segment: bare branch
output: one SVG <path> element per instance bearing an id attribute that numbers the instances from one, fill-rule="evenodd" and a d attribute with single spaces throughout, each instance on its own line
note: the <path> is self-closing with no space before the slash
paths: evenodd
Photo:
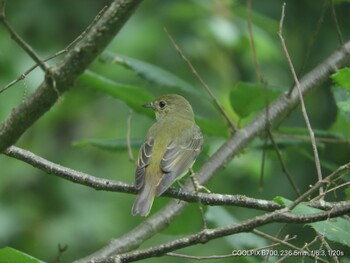
<path id="1" fill-rule="evenodd" d="M 282 47 L 286 57 L 292 73 L 295 82 L 299 97 L 302 111 L 305 122 L 308 129 L 311 140 L 314 155 L 317 173 L 318 179 L 318 181 L 322 181 L 322 172 L 319 157 L 315 138 L 307 113 L 303 98 L 303 94 L 301 86 L 295 71 L 285 43 L 282 33 L 285 14 L 285 8 L 286 4 L 284 3 L 282 7 L 282 11 L 278 35 L 280 39 Z M 320 193 L 321 195 L 323 191 L 323 189 L 322 185 L 319 189 Z"/>
<path id="2" fill-rule="evenodd" d="M 282 155 L 279 149 L 279 147 L 274 138 L 272 133 L 270 129 L 269 128 L 268 135 L 273 145 L 282 169 L 282 170 L 287 177 L 288 180 L 298 197 L 299 195 L 300 197 L 301 193 L 298 187 L 294 181 L 294 180 L 290 174 L 284 161 L 282 157 Z"/>
<path id="3" fill-rule="evenodd" d="M 338 21 L 334 5 L 334 1 L 332 0 L 330 0 L 331 4 L 332 17 L 335 25 L 337 34 L 339 41 L 340 45 L 343 45 L 344 43 L 342 35 Z"/>
<path id="4" fill-rule="evenodd" d="M 334 179 L 342 175 L 343 172 L 349 169 L 350 169 L 350 163 L 348 163 L 346 164 L 341 166 L 336 170 L 333 172 L 323 180 L 319 181 L 307 191 L 300 196 L 290 204 L 287 208 L 290 210 L 291 210 L 308 197 L 318 189 L 323 186 L 322 185 L 331 183 Z"/>
<path id="5" fill-rule="evenodd" d="M 316 24 L 315 29 L 310 37 L 309 37 L 307 46 L 305 56 L 303 56 L 303 60 L 301 64 L 301 66 L 298 72 L 298 75 L 301 76 L 304 72 L 305 67 L 308 60 L 310 56 L 312 50 L 314 50 L 314 43 L 316 42 L 316 38 L 319 33 L 319 32 L 324 21 L 324 17 L 327 9 L 329 0 L 324 0 L 320 14 L 320 15 Z M 289 90 L 289 95 L 292 90 L 294 86 L 293 84 Z"/>
<path id="6" fill-rule="evenodd" d="M 77 171 L 54 163 L 47 160 L 32 153 L 14 146 L 10 146 L 4 153 L 9 156 L 27 163 L 49 174 L 52 174 L 73 182 L 94 188 L 96 190 L 101 190 L 119 192 L 136 194 L 139 191 L 132 185 L 116 181 L 108 180 Z M 172 188 L 164 192 L 163 196 L 173 197 L 188 202 L 198 202 L 198 198 L 202 204 L 209 205 L 231 205 L 244 207 L 267 211 L 273 211 L 283 207 L 272 201 L 251 198 L 240 195 L 235 195 L 213 194 L 188 192 Z"/>
<path id="7" fill-rule="evenodd" d="M 200 76 L 196 69 L 194 67 L 191 62 L 185 55 L 182 51 L 180 47 L 178 46 L 173 38 L 166 28 L 164 26 L 164 30 L 174 47 L 181 57 L 187 64 L 193 74 L 197 79 L 205 90 L 213 100 L 215 104 L 218 108 L 230 126 L 233 131 L 236 131 L 237 129 L 235 125 L 232 120 L 218 100 L 216 98 L 212 92 L 209 87 L 205 82 Z"/>
<path id="8" fill-rule="evenodd" d="M 246 220 L 240 223 L 215 229 L 205 229 L 197 233 L 157 246 L 145 249 L 138 250 L 134 252 L 120 254 L 106 258 L 100 259 L 92 259 L 86 262 L 102 263 L 131 262 L 152 257 L 160 256 L 172 251 L 197 244 L 203 244 L 215 239 L 225 236 L 232 235 L 237 233 L 248 232 L 258 227 L 275 222 L 284 223 L 294 223 L 301 224 L 321 221 L 340 216 L 350 212 L 350 201 L 347 201 L 347 205 L 336 206 L 331 211 L 312 214 L 300 215 L 293 214 L 283 209 L 263 215 L 254 217 L 254 218 Z"/>
<path id="9" fill-rule="evenodd" d="M 33 153 L 14 146 L 11 146 L 4 152 L 7 156 L 12 157 L 27 163 L 49 174 L 52 174 L 73 182 L 94 188 L 96 190 L 101 190 L 136 194 L 139 191 L 132 185 L 121 182 L 100 178 L 59 165 L 49 161 Z M 241 195 L 234 195 L 194 192 L 179 190 L 174 188 L 170 188 L 161 196 L 166 196 L 193 203 L 198 202 L 198 198 L 201 204 L 213 206 L 235 206 L 249 208 L 266 211 L 274 211 L 284 207 L 272 201 L 252 198 Z M 317 183 L 298 199 L 296 200 L 296 204 L 289 208 L 292 209 L 319 188 L 320 184 L 327 184 L 343 174 L 345 171 L 350 169 L 350 162 L 338 168 L 321 182 Z M 338 204 L 345 204 L 342 202 L 332 203 L 323 201 L 322 203 L 315 201 L 311 202 L 306 202 L 305 205 L 325 210 L 329 210 Z"/>
<path id="10" fill-rule="evenodd" d="M 201 256 L 194 256 L 181 254 L 170 252 L 171 253 L 167 253 L 166 255 L 175 257 L 191 259 L 200 260 L 218 259 L 235 257 L 237 256 L 235 254 L 231 252 L 231 254 L 221 255 Z M 249 251 L 253 252 L 270 248 L 272 248 L 278 246 L 283 242 L 283 244 L 289 244 L 288 241 L 296 238 L 294 237 L 291 238 L 286 238 L 285 240 L 281 240 L 274 238 L 279 241 L 278 242 L 262 247 L 256 248 Z M 253 230 L 253 232 L 258 234 L 259 232 L 262 236 L 264 233 L 264 238 L 269 237 L 269 235 L 257 230 Z"/>
<path id="11" fill-rule="evenodd" d="M 315 138 L 317 142 L 331 143 L 338 144 L 350 144 L 350 139 L 342 139 L 327 137 L 317 137 Z M 310 137 L 308 136 L 301 135 L 295 134 L 288 134 L 278 133 L 274 133 L 274 136 L 278 138 L 282 138 L 295 139 L 306 141 L 310 141 Z"/>
<path id="12" fill-rule="evenodd" d="M 40 67 L 45 73 L 49 73 L 48 68 L 46 65 L 40 58 L 32 48 L 30 45 L 25 42 L 22 38 L 12 27 L 8 22 L 5 15 L 5 5 L 6 1 L 2 1 L 0 4 L 1 5 L 0 10 L 0 21 L 4 26 L 11 36 L 12 39 L 30 56 Z"/>
<path id="13" fill-rule="evenodd" d="M 269 116 L 269 99 L 268 95 L 267 82 L 264 78 L 261 71 L 260 65 L 257 58 L 257 54 L 255 46 L 254 36 L 252 28 L 252 5 L 251 0 L 247 0 L 248 20 L 248 24 L 249 40 L 253 55 L 253 60 L 256 73 L 258 79 L 264 91 L 264 95 L 266 115 L 266 133 L 272 143 L 283 171 L 291 185 L 296 194 L 300 195 L 301 193 L 289 172 L 283 159 L 280 151 L 278 146 L 275 141 L 270 127 L 270 123 L 268 122 Z M 265 165 L 266 154 L 267 136 L 264 139 L 264 145 L 262 158 L 261 173 L 259 185 L 261 189 L 263 186 L 264 164 Z"/>
<path id="14" fill-rule="evenodd" d="M 134 163 L 135 161 L 132 151 L 131 142 L 131 138 L 130 140 L 131 134 L 131 124 L 132 114 L 132 110 L 130 110 L 128 115 L 127 122 L 127 132 L 126 137 L 127 145 L 129 160 Z"/>
<path id="15" fill-rule="evenodd" d="M 0 0 L 0 19 L 3 19 L 5 16 L 5 10 L 6 4 L 6 0 Z"/>

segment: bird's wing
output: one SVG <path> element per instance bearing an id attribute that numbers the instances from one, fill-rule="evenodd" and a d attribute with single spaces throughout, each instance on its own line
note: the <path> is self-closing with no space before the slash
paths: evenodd
<path id="1" fill-rule="evenodd" d="M 198 126 L 194 126 L 195 132 L 190 136 L 181 142 L 173 141 L 168 144 L 167 149 L 160 163 L 160 167 L 164 174 L 157 188 L 156 195 L 159 196 L 172 185 L 175 180 L 185 174 L 189 168 L 190 168 L 200 152 L 202 148 L 203 142 L 203 136 Z"/>
<path id="2" fill-rule="evenodd" d="M 137 189 L 141 189 L 144 183 L 144 177 L 145 169 L 149 164 L 151 160 L 151 155 L 154 143 L 154 140 L 151 138 L 147 138 L 144 142 L 140 149 L 140 150 L 137 163 L 137 168 L 135 174 L 135 185 Z"/>

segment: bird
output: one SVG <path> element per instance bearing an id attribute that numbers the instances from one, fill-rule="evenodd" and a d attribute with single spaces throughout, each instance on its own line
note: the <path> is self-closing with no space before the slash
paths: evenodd
<path id="1" fill-rule="evenodd" d="M 203 147 L 203 135 L 198 125 L 196 125 L 192 108 L 189 102 L 182 96 L 175 94 L 166 94 L 157 98 L 153 101 L 144 105 L 145 108 L 150 108 L 154 110 L 156 118 L 156 122 L 151 126 L 141 147 L 140 147 L 135 174 L 135 186 L 138 191 L 137 196 L 132 208 L 132 215 L 147 216 L 151 209 L 155 196 L 160 196 L 176 181 L 186 174 L 192 166 Z"/>

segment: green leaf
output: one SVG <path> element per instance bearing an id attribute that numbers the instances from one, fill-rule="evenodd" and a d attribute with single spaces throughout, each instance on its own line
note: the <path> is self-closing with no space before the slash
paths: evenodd
<path id="1" fill-rule="evenodd" d="M 155 98 L 149 94 L 144 88 L 138 87 L 126 84 L 119 83 L 102 76 L 91 71 L 86 71 L 79 79 L 79 84 L 86 86 L 95 90 L 103 92 L 111 96 L 124 102 L 131 108 L 137 112 L 150 116 L 154 116 L 153 111 L 148 111 L 143 108 L 142 105 L 153 100 Z"/>
<path id="2" fill-rule="evenodd" d="M 341 87 L 342 87 L 350 91 L 350 68 L 343 68 L 332 75 L 331 77 L 335 83 Z"/>
<path id="3" fill-rule="evenodd" d="M 346 200 L 350 200 L 350 187 L 347 187 L 344 192 L 345 192 Z"/>
<path id="4" fill-rule="evenodd" d="M 137 112 L 150 117 L 154 119 L 154 113 L 150 110 L 146 110 L 142 105 L 146 103 L 154 100 L 154 97 L 149 94 L 146 90 L 139 87 L 129 85 L 116 82 L 102 76 L 91 71 L 86 71 L 79 79 L 79 84 L 86 86 L 95 90 L 103 92 L 111 96 L 124 102 L 131 108 Z M 196 118 L 196 121 L 201 128 L 203 133 L 216 136 L 227 137 L 227 130 L 224 124 L 212 120 L 200 118 Z M 110 148 L 107 145 L 106 148 Z M 97 146 L 96 144 L 93 146 Z"/>
<path id="5" fill-rule="evenodd" d="M 340 111 L 344 116 L 347 121 L 350 121 L 350 92 L 348 89 L 337 86 L 332 88 L 333 95 L 337 106 Z"/>
<path id="6" fill-rule="evenodd" d="M 43 263 L 43 261 L 42 261 L 22 252 L 17 250 L 10 247 L 7 247 L 0 249 L 0 262 L 3 263 Z"/>
<path id="7" fill-rule="evenodd" d="M 125 84 L 118 83 L 95 73 L 90 71 L 86 71 L 79 79 L 79 84 L 84 85 L 95 90 L 103 92 L 111 96 L 124 102 L 131 108 L 137 112 L 150 117 L 154 119 L 154 113 L 150 110 L 146 110 L 142 105 L 146 103 L 154 100 L 154 97 L 149 94 L 146 90 L 141 88 Z M 227 136 L 226 127 L 221 123 L 208 119 L 196 118 L 197 123 L 201 128 L 204 133 L 211 135 L 226 137 Z M 95 142 L 95 146 L 103 148 L 107 149 L 111 147 L 106 145 L 102 146 L 99 142 L 99 146 Z"/>
<path id="8" fill-rule="evenodd" d="M 277 197 L 274 197 L 273 201 L 278 204 L 283 206 L 287 206 L 286 205 L 284 201 L 284 198 L 280 196 L 275 196 Z"/>
<path id="9" fill-rule="evenodd" d="M 350 247 L 350 221 L 349 221 L 339 217 L 337 218 L 330 219 L 323 221 L 305 224 L 314 228 L 314 230 L 323 235 L 330 240 Z M 324 212 L 324 211 L 301 204 L 298 204 L 292 211 L 292 213 L 300 215 L 304 215 L 317 213 Z M 289 199 L 282 198 L 285 204 L 288 205 L 293 201 L 287 200 Z"/>
<path id="10" fill-rule="evenodd" d="M 100 61 L 107 63 L 115 63 L 133 71 L 137 74 L 142 78 L 151 83 L 164 87 L 172 88 L 176 88 L 182 91 L 190 93 L 194 95 L 203 97 L 203 95 L 193 86 L 188 83 L 175 75 L 161 68 L 146 62 L 133 58 L 117 54 L 110 51 L 106 51 L 101 54 Z"/>
<path id="11" fill-rule="evenodd" d="M 248 116 L 252 113 L 262 109 L 266 107 L 265 97 L 265 93 L 264 89 L 261 85 L 239 82 L 230 93 L 230 99 L 231 105 L 235 112 L 242 118 L 244 118 Z M 268 88 L 268 97 L 270 103 L 282 93 L 275 89 Z"/>
<path id="12" fill-rule="evenodd" d="M 78 140 L 73 142 L 73 146 L 77 147 L 81 147 L 92 146 L 102 149 L 112 151 L 123 151 L 127 149 L 128 147 L 126 139 L 122 139 L 84 139 Z M 138 139 L 131 139 L 130 142 L 130 146 L 133 148 L 138 148 L 142 145 L 143 139 L 136 138 Z"/>

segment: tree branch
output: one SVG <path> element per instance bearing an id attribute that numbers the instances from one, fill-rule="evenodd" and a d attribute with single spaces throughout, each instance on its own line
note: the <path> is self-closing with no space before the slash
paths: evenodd
<path id="1" fill-rule="evenodd" d="M 81 184 L 95 189 L 96 190 L 101 190 L 137 194 L 138 190 L 132 185 L 117 181 L 109 180 L 97 177 L 62 166 L 49 161 L 28 151 L 19 148 L 14 146 L 11 146 L 3 152 L 8 156 L 12 157 L 27 163 L 49 174 L 53 174 L 60 177 L 75 183 Z M 174 188 L 170 188 L 162 195 L 169 197 L 176 198 L 183 201 L 196 203 L 199 197 L 202 204 L 214 206 L 220 205 L 236 206 L 256 209 L 266 211 L 273 211 L 282 208 L 282 206 L 272 201 L 251 198 L 240 195 L 234 195 L 198 193 L 198 197 L 195 193 L 176 189 Z"/>
<path id="2" fill-rule="evenodd" d="M 102 16 L 86 35 L 83 40 L 79 42 L 75 48 L 71 50 L 61 62 L 49 69 L 50 75 L 38 88 L 34 93 L 13 110 L 8 118 L 0 126 L 0 153 L 10 146 L 14 144 L 27 129 L 53 106 L 57 100 L 59 95 L 72 87 L 77 79 L 92 62 L 105 48 L 110 42 L 122 27 L 135 9 L 140 4 L 142 0 L 114 0 Z"/>
<path id="3" fill-rule="evenodd" d="M 75 183 L 81 184 L 98 190 L 137 194 L 138 190 L 132 185 L 117 181 L 100 178 L 59 165 L 49 161 L 29 151 L 13 146 L 12 146 L 5 150 L 4 154 L 11 157 L 27 163 L 41 170 L 46 173 L 55 175 Z M 264 211 L 275 211 L 284 207 L 273 201 L 252 198 L 241 195 L 234 195 L 210 193 L 197 193 L 185 191 L 181 189 L 169 188 L 162 196 L 170 197 L 192 203 L 197 203 L 199 197 L 201 204 L 212 206 L 234 206 L 247 208 L 251 208 Z M 341 166 L 333 172 L 322 181 L 319 181 L 299 198 L 294 201 L 289 207 L 291 209 L 315 192 L 322 184 L 328 184 L 340 177 L 345 171 L 350 169 L 350 162 Z M 321 201 L 323 202 L 314 201 L 302 203 L 306 205 L 324 210 L 330 210 L 336 205 L 343 203 L 341 202 L 336 202 L 336 203 Z"/>
<path id="4" fill-rule="evenodd" d="M 130 262 L 163 255 L 169 252 L 182 248 L 198 244 L 204 244 L 211 240 L 230 235 L 244 232 L 248 232 L 256 228 L 273 222 L 284 223 L 296 223 L 300 224 L 316 222 L 326 220 L 346 214 L 350 212 L 350 201 L 348 201 L 343 205 L 339 205 L 335 207 L 330 211 L 311 214 L 299 215 L 294 214 L 283 209 L 240 222 L 241 223 L 215 229 L 206 229 L 191 235 L 157 246 L 128 253 L 121 254 L 107 258 L 95 259 L 87 262 L 100 263 Z"/>
<path id="5" fill-rule="evenodd" d="M 303 95 L 298 78 L 297 76 L 292 62 L 288 51 L 284 40 L 282 32 L 283 28 L 283 24 L 285 15 L 285 9 L 286 3 L 283 3 L 282 7 L 282 11 L 279 28 L 278 35 L 280 39 L 282 47 L 286 57 L 293 77 L 295 82 L 299 97 L 301 106 L 301 108 L 305 123 L 309 132 L 309 134 L 311 141 L 315 162 L 318 180 L 321 181 L 323 177 L 322 178 L 322 173 L 320 161 L 317 148 L 315 136 L 310 122 L 308 116 L 303 97 Z M 319 189 L 321 195 L 323 193 L 323 189 L 322 185 Z"/>

